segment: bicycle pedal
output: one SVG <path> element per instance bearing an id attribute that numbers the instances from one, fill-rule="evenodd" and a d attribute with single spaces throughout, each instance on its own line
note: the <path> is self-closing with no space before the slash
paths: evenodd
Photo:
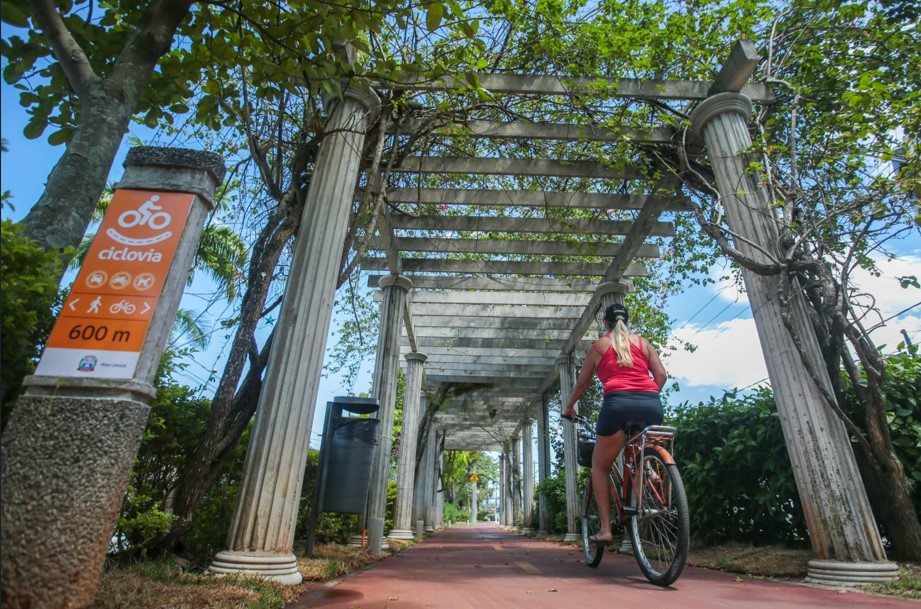
<path id="1" fill-rule="evenodd" d="M 624 515 L 631 516 L 637 515 L 638 514 L 638 510 L 636 507 L 632 506 L 626 506 L 628 507 L 624 507 L 622 511 Z"/>

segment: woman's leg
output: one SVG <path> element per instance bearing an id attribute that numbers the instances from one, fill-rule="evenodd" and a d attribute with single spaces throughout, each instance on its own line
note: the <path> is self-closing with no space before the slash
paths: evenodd
<path id="1" fill-rule="evenodd" d="M 611 496 L 610 473 L 614 460 L 621 450 L 626 440 L 625 431 L 620 431 L 612 435 L 596 437 L 596 442 L 592 458 L 592 478 L 594 494 L 598 508 L 600 520 L 600 530 L 596 537 L 597 541 L 608 541 L 612 540 L 611 519 L 610 514 L 611 508 L 610 504 Z"/>

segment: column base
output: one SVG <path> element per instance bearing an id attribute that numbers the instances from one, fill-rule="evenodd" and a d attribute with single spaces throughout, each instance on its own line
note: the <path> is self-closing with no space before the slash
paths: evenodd
<path id="1" fill-rule="evenodd" d="M 430 525 L 426 525 L 424 529 L 425 534 L 426 533 L 433 533 L 437 530 L 434 526 Z"/>
<path id="2" fill-rule="evenodd" d="M 296 585 L 302 582 L 303 578 L 297 567 L 295 554 L 289 553 L 226 551 L 217 553 L 209 569 L 215 574 L 238 574 L 248 576 L 259 576 L 286 585 Z"/>
<path id="3" fill-rule="evenodd" d="M 365 547 L 367 539 L 364 539 L 362 535 L 353 535 L 349 538 L 348 545 L 351 547 Z M 382 541 L 382 550 L 390 549 L 389 545 L 385 536 Z"/>
<path id="4" fill-rule="evenodd" d="M 548 530 L 541 529 L 537 531 L 537 537 L 539 538 L 543 538 L 547 537 L 549 534 Z"/>
<path id="5" fill-rule="evenodd" d="M 894 581 L 898 579 L 898 567 L 896 563 L 890 562 L 853 562 L 815 559 L 809 560 L 806 581 L 810 583 L 837 586 L 852 586 L 864 584 L 883 583 Z"/>
<path id="6" fill-rule="evenodd" d="M 388 539 L 398 540 L 402 541 L 407 540 L 411 541 L 415 538 L 413 532 L 407 529 L 395 529 L 390 531 L 390 532 L 387 536 Z"/>
<path id="7" fill-rule="evenodd" d="M 618 549 L 618 553 L 627 554 L 634 555 L 634 549 L 631 540 L 628 536 L 625 536 L 619 548 Z"/>
<path id="8" fill-rule="evenodd" d="M 567 542 L 581 542 L 581 534 L 575 533 L 567 533 L 562 541 Z"/>
<path id="9" fill-rule="evenodd" d="M 528 527 L 524 527 L 520 529 L 521 534 L 530 535 L 535 531 L 532 528 Z"/>

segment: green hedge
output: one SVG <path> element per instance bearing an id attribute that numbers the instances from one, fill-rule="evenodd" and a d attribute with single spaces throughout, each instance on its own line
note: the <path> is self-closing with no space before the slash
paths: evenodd
<path id="1" fill-rule="evenodd" d="M 679 428 L 674 451 L 689 499 L 693 540 L 706 544 L 737 541 L 746 543 L 800 545 L 807 541 L 807 533 L 802 510 L 772 393 L 764 389 L 742 398 L 734 391 L 697 405 L 684 404 L 668 410 L 666 422 Z"/>

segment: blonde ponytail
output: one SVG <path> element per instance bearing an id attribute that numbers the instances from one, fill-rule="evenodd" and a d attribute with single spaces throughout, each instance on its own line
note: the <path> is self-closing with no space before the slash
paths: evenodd
<path id="1" fill-rule="evenodd" d="M 617 361 L 620 366 L 629 367 L 633 367 L 633 360 L 630 347 L 629 332 L 623 320 L 618 318 L 611 332 L 612 345 L 617 355 Z"/>

